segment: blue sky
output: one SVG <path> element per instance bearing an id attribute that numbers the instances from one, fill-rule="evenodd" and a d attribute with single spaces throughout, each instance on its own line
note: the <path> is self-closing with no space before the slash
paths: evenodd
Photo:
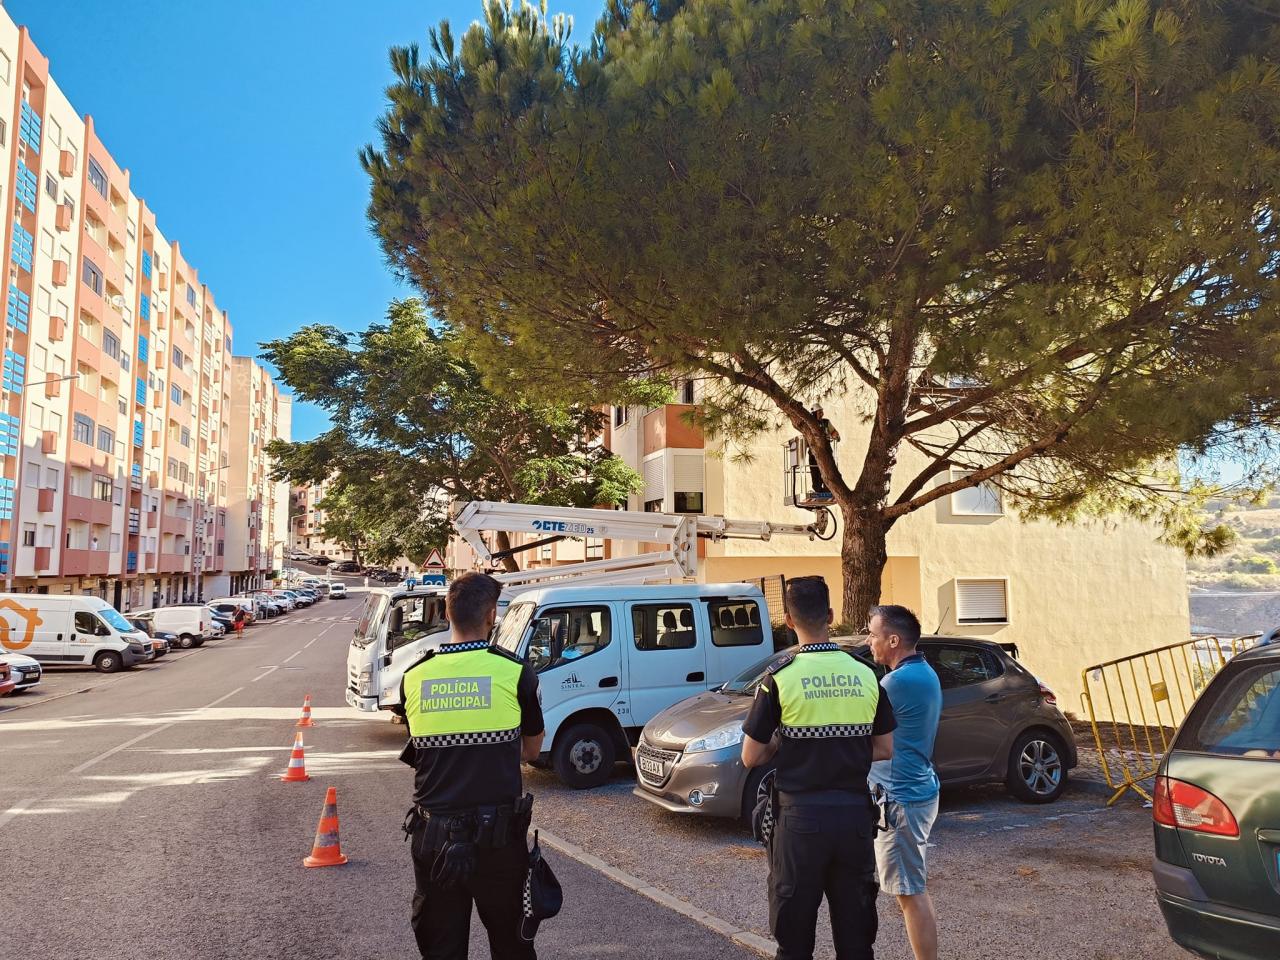
<path id="1" fill-rule="evenodd" d="M 480 14 L 481 0 L 304 0 L 3 0 L 11 18 L 28 27 L 57 81 L 79 113 L 93 115 L 97 130 L 119 164 L 131 170 L 133 190 L 157 211 L 160 227 L 198 270 L 232 320 L 237 354 L 258 354 L 257 344 L 317 321 L 356 330 L 381 317 L 388 299 L 413 292 L 393 280 L 366 223 L 367 181 L 357 161 L 358 148 L 371 140 L 390 77 L 386 54 L 391 45 L 425 40 L 428 27 L 448 18 L 457 33 Z M 574 38 L 586 42 L 603 0 L 551 0 L 550 10 L 574 16 Z M 294 439 L 308 439 L 328 426 L 321 410 L 295 405 Z"/>

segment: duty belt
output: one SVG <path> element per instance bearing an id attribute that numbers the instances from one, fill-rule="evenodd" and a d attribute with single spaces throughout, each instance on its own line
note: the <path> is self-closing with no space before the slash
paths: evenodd
<path id="1" fill-rule="evenodd" d="M 512 803 L 431 811 L 415 804 L 405 817 L 403 829 L 407 839 L 413 833 L 416 823 L 422 822 L 424 831 L 421 849 L 425 851 L 437 851 L 450 844 L 474 844 L 479 850 L 503 847 L 524 837 L 531 821 L 532 795 L 527 794 Z"/>

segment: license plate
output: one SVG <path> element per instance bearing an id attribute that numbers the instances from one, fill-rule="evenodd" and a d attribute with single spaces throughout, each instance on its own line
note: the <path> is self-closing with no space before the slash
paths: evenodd
<path id="1" fill-rule="evenodd" d="M 659 761 L 642 756 L 638 756 L 637 760 L 640 770 L 655 777 L 661 778 L 664 774 L 663 764 Z"/>

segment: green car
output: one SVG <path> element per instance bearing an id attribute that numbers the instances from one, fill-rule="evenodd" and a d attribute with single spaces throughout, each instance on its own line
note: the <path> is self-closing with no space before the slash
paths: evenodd
<path id="1" fill-rule="evenodd" d="M 1270 643 L 1237 655 L 1212 681 L 1197 700 L 1157 773 L 1154 800 L 1155 857 L 1153 867 L 1158 901 L 1173 940 L 1200 956 L 1220 960 L 1276 960 L 1280 955 L 1280 644 Z"/>

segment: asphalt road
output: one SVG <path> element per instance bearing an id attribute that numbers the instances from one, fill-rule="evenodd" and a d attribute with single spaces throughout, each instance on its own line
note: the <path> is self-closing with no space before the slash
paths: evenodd
<path id="1" fill-rule="evenodd" d="M 62 957 L 125 958 L 408 958 L 416 956 L 407 923 L 413 875 L 399 829 L 410 791 L 410 771 L 395 759 L 405 733 L 385 718 L 358 715 L 341 702 L 346 646 L 362 597 L 358 594 L 251 627 L 242 639 L 228 638 L 119 675 L 50 670 L 45 694 L 0 700 L 0 838 L 6 857 L 0 894 L 16 923 L 0 934 L 0 958 Z M 946 791 L 934 837 L 932 890 L 939 908 L 942 956 L 978 960 L 1052 956 L 1086 960 L 1165 960 L 1186 956 L 1169 941 L 1153 899 L 1150 875 L 1150 812 L 1127 798 L 1108 811 L 1102 786 L 1081 775 L 1058 803 L 1042 807 L 1019 804 L 995 786 Z M 735 823 L 673 816 L 633 796 L 628 768 L 620 764 L 613 782 L 596 791 L 569 791 L 549 773 L 526 768 L 526 783 L 537 795 L 536 822 L 562 852 L 547 851 L 569 896 L 565 911 L 539 933 L 539 951 L 546 958 L 750 958 L 768 935 L 764 854 Z M 337 786 L 345 867 L 317 870 L 302 868 L 328 786 Z M 302 697 L 312 693 L 316 726 L 306 731 L 308 784 L 282 784 Z M 882 897 L 879 957 L 895 960 L 911 958 L 894 903 Z M 472 957 L 489 956 L 478 921 L 474 922 Z M 817 957 L 833 957 L 824 920 Z"/>
<path id="2" fill-rule="evenodd" d="M 0 930 L 0 958 L 91 957 L 97 960 L 256 958 L 409 958 L 417 956 L 407 923 L 413 873 L 399 829 L 410 791 L 410 771 L 394 758 L 405 734 L 382 717 L 361 717 L 342 704 L 343 663 L 359 596 L 251 627 L 242 640 L 227 639 L 180 658 L 114 676 L 56 671 L 58 684 L 90 691 L 62 697 L 1 702 L 0 763 L 0 837 L 5 859 L 1 891 L 7 922 Z M 570 896 L 562 915 L 544 925 L 537 941 L 542 956 L 580 958 L 748 958 L 757 954 L 591 869 L 550 851 L 548 855 Z M 345 867 L 304 869 L 327 786 L 337 786 Z M 305 693 L 312 694 L 316 727 L 306 731 L 308 783 L 280 783 Z M 473 957 L 488 956 L 479 920 L 473 923 Z"/>

